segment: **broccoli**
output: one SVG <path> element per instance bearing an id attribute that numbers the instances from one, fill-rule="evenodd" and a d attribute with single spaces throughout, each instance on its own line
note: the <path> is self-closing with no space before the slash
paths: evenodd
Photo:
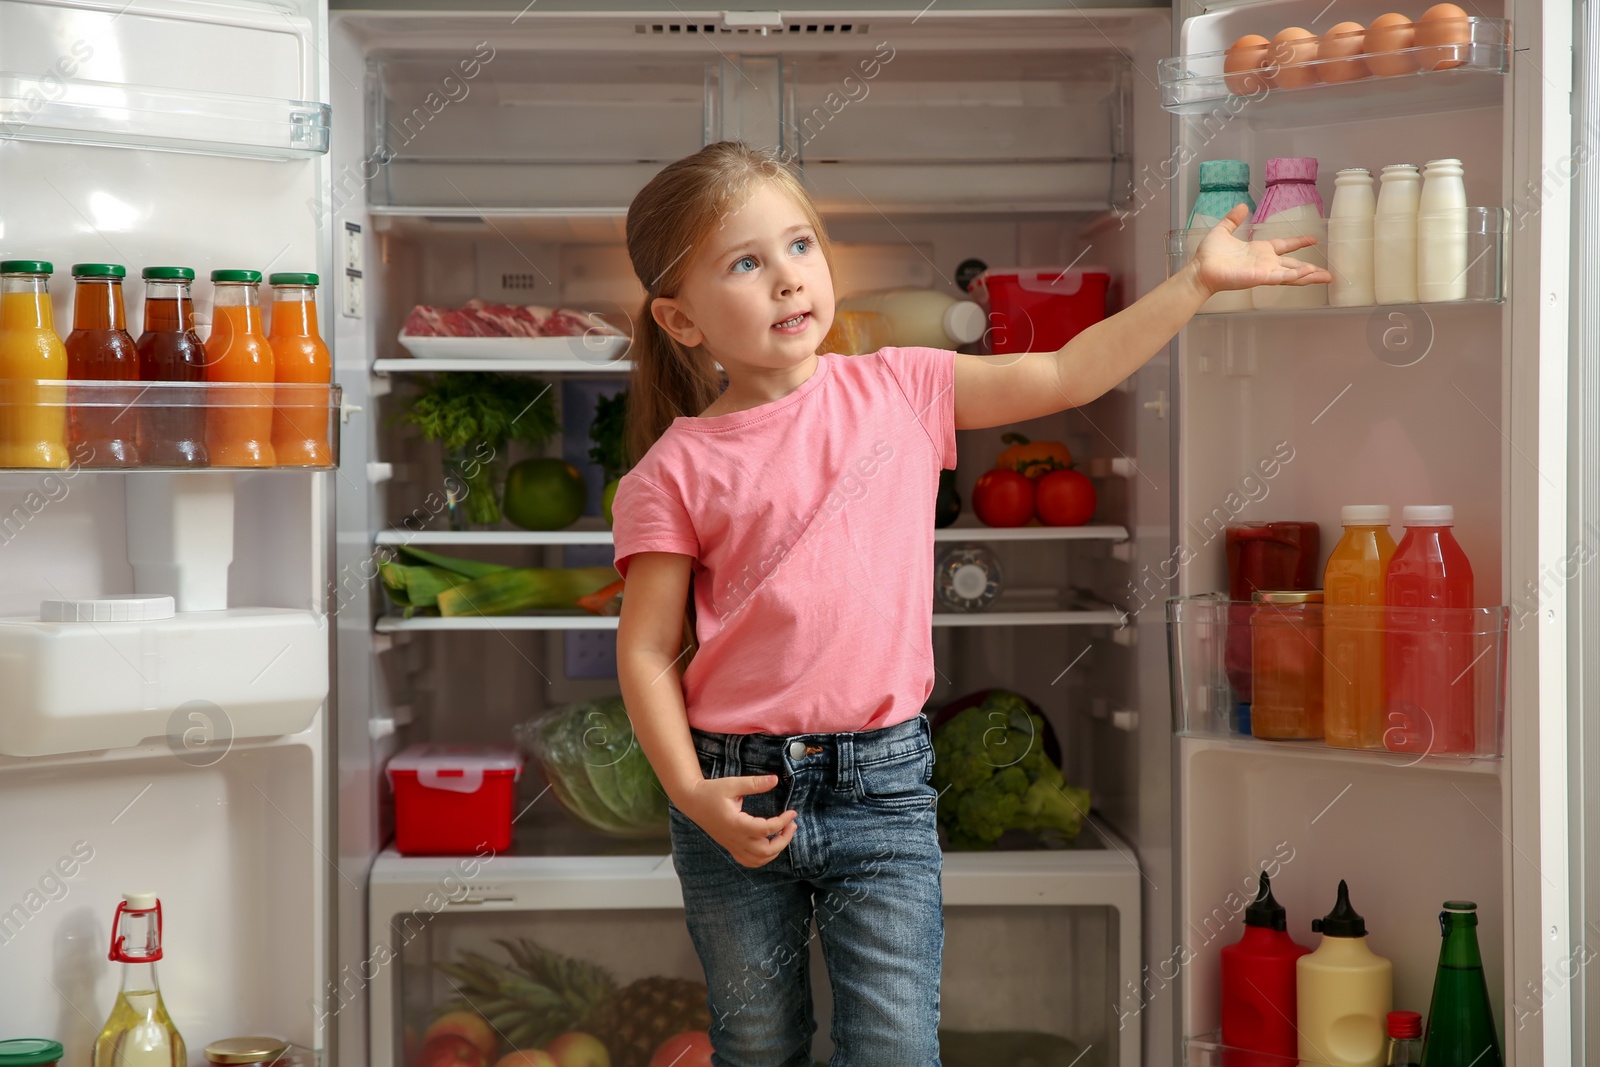
<path id="1" fill-rule="evenodd" d="M 935 761 L 932 784 L 939 789 L 938 820 L 946 830 L 953 849 L 991 848 L 1007 829 L 1057 832 L 1069 839 L 1077 835 L 1090 803 L 1089 791 L 1066 786 L 1061 772 L 1044 754 L 1041 739 L 1044 724 L 1019 694 L 997 689 L 980 705 L 961 711 L 934 735 Z"/>

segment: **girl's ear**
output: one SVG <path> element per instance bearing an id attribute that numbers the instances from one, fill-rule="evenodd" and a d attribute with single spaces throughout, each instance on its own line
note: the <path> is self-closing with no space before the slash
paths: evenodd
<path id="1" fill-rule="evenodd" d="M 703 333 L 690 317 L 686 309 L 677 299 L 658 297 L 651 302 L 651 314 L 658 325 L 670 336 L 681 345 L 691 349 L 700 346 L 704 339 Z"/>

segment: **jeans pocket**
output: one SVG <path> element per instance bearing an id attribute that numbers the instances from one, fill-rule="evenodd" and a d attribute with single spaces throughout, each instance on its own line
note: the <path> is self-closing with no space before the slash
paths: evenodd
<path id="1" fill-rule="evenodd" d="M 912 751 L 882 760 L 858 764 L 856 777 L 857 799 L 864 805 L 899 811 L 915 810 L 931 806 L 937 793 L 929 783 L 931 772 L 931 748 L 924 746 Z"/>
<path id="2" fill-rule="evenodd" d="M 705 752 L 697 747 L 696 752 L 703 777 L 707 780 L 715 779 L 720 773 L 720 758 Z"/>

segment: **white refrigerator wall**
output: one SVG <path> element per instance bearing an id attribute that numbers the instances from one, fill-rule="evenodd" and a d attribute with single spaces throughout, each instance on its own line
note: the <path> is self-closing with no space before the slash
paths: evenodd
<path id="1" fill-rule="evenodd" d="M 214 704 L 196 717 L 180 709 L 133 747 L 0 760 L 0 824 L 6 828 L 0 894 L 0 1034 L 58 1036 L 67 1044 L 65 1063 L 83 1067 L 115 997 L 121 968 L 107 960 L 112 915 L 123 891 L 152 890 L 163 901 L 166 955 L 160 966 L 165 1001 L 196 1062 L 215 1039 L 262 1031 L 320 1049 L 325 1014 L 320 999 L 328 967 L 327 883 L 331 880 L 325 702 L 299 733 L 264 737 Z M 52 260 L 52 303 L 57 333 L 70 331 L 73 262 L 123 263 L 129 332 L 142 332 L 142 266 L 190 265 L 202 337 L 211 308 L 211 268 L 327 272 L 326 243 L 308 207 L 327 183 L 325 158 L 300 143 L 270 144 L 326 94 L 322 52 L 326 17 L 320 5 L 156 0 L 135 4 L 0 2 L 0 257 Z M 125 509 L 168 475 L 100 472 L 0 473 L 0 616 L 36 617 L 42 599 L 131 592 Z M 208 476 L 231 479 L 234 516 L 228 607 L 288 609 L 326 636 L 325 594 L 333 473 L 255 472 Z M 158 674 L 163 689 L 183 690 L 191 672 L 179 656 L 113 662 L 122 641 L 108 641 L 74 670 Z M 13 721 L 35 713 L 11 692 L 0 692 L 0 714 Z M 238 672 L 269 670 L 273 649 L 260 648 L 262 663 Z"/>

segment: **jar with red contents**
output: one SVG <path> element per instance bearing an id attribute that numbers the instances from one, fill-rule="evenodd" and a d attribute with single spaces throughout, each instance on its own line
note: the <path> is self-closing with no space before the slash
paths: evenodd
<path id="1" fill-rule="evenodd" d="M 284 1067 L 289 1062 L 284 1058 L 289 1046 L 284 1040 L 267 1037 L 238 1037 L 220 1040 L 209 1045 L 205 1049 L 206 1060 L 214 1067 Z"/>
<path id="2" fill-rule="evenodd" d="M 1253 700 L 1251 711 L 1251 730 L 1254 737 L 1284 740 L 1312 740 L 1324 737 L 1322 591 L 1257 591 L 1252 596 L 1251 631 Z"/>

